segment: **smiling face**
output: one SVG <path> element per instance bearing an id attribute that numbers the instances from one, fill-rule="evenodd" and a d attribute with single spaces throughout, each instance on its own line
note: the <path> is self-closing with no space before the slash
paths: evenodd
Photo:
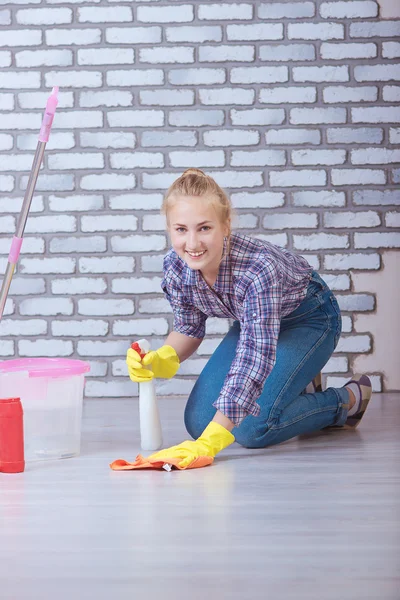
<path id="1" fill-rule="evenodd" d="M 212 202 L 204 197 L 177 196 L 168 211 L 167 218 L 168 230 L 173 248 L 178 255 L 186 262 L 191 269 L 200 270 L 203 276 L 207 282 L 213 284 L 217 276 L 223 252 L 224 238 L 229 232 L 228 226 L 221 223 L 219 216 Z"/>

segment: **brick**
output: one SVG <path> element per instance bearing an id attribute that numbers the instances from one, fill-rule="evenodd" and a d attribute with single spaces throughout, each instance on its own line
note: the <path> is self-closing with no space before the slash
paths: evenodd
<path id="1" fill-rule="evenodd" d="M 230 41 L 244 41 L 283 40 L 283 24 L 244 24 L 242 25 L 226 25 L 226 31 L 227 39 Z"/>
<path id="2" fill-rule="evenodd" d="M 194 49 L 186 47 L 172 48 L 159 46 L 155 48 L 143 48 L 139 50 L 139 62 L 143 63 L 162 64 L 170 64 L 177 63 L 186 64 L 194 62 Z"/>
<path id="3" fill-rule="evenodd" d="M 315 124 L 346 123 L 346 108 L 292 108 L 290 111 L 290 124 Z"/>
<path id="4" fill-rule="evenodd" d="M 137 277 L 133 278 L 113 278 L 111 285 L 111 290 L 113 293 L 132 294 L 137 294 L 156 293 L 160 291 L 161 281 L 161 277 L 144 278 Z"/>
<path id="5" fill-rule="evenodd" d="M 382 98 L 384 101 L 396 103 L 400 102 L 400 86 L 384 86 L 382 92 Z"/>
<path id="6" fill-rule="evenodd" d="M 327 284 L 331 290 L 336 291 L 346 291 L 350 289 L 351 285 L 350 279 L 349 275 L 345 274 L 339 274 L 341 275 L 336 274 L 320 273 L 320 274 L 323 279 Z"/>
<path id="7" fill-rule="evenodd" d="M 162 235 L 147 235 L 136 234 L 133 236 L 112 236 L 110 241 L 112 252 L 138 252 L 161 251 L 166 249 L 166 237 Z"/>
<path id="8" fill-rule="evenodd" d="M 288 69 L 286 66 L 279 66 L 275 67 L 265 66 L 260 67 L 235 67 L 231 69 L 230 80 L 233 83 L 245 84 L 262 83 L 268 83 L 285 82 L 289 80 Z"/>
<path id="9" fill-rule="evenodd" d="M 251 214 L 241 214 L 233 218 L 233 224 L 235 229 L 240 229 L 238 230 L 244 229 L 246 230 L 251 229 L 255 229 L 258 225 L 258 219 L 257 215 Z"/>
<path id="10" fill-rule="evenodd" d="M 74 45 L 79 46 L 95 44 L 99 44 L 101 40 L 101 30 L 97 28 L 89 29 L 79 28 L 81 29 L 62 29 L 58 28 L 56 29 L 47 29 L 45 32 L 46 44 L 49 46 L 57 46 L 59 45 L 70 46 Z"/>
<path id="11" fill-rule="evenodd" d="M 71 356 L 73 353 L 73 346 L 71 341 L 53 340 L 48 340 L 43 339 L 36 341 L 22 340 L 18 342 L 18 355 L 22 357 L 26 356 L 29 357 L 43 357 L 41 356 L 50 357 Z"/>
<path id="12" fill-rule="evenodd" d="M 65 215 L 49 216 L 33 216 L 28 219 L 25 230 L 26 233 L 42 233 L 71 232 L 75 232 L 77 225 L 76 218 L 73 216 L 63 214 Z"/>
<path id="13" fill-rule="evenodd" d="M 147 85 L 162 85 L 164 82 L 164 73 L 162 69 L 132 69 L 130 70 L 122 70 L 108 71 L 106 77 L 108 87 L 109 86 L 121 87 L 132 86 L 137 86 L 139 87 Z"/>
<path id="14" fill-rule="evenodd" d="M 120 356 L 126 354 L 126 342 L 120 341 L 109 341 L 105 342 L 97 341 L 91 341 L 87 340 L 85 341 L 79 341 L 77 345 L 77 351 L 80 356 L 115 356 L 113 355 Z M 88 385 L 95 382 L 88 382 L 85 386 L 85 395 L 88 396 L 87 389 Z M 130 395 L 132 395 L 132 382 L 128 381 L 131 392 Z"/>
<path id="15" fill-rule="evenodd" d="M 81 49 L 77 51 L 77 63 L 84 66 L 91 65 L 110 65 L 133 64 L 134 60 L 134 51 L 129 48 L 94 48 L 92 49 Z"/>
<path id="16" fill-rule="evenodd" d="M 220 338 L 213 338 L 205 339 L 197 351 L 198 356 L 199 355 L 209 355 L 213 353 L 222 340 L 222 338 L 218 337 Z"/>
<path id="17" fill-rule="evenodd" d="M 253 9 L 251 5 L 246 3 L 214 3 L 216 4 L 204 5 L 199 5 L 198 10 L 198 18 L 201 20 L 221 20 L 225 21 L 232 20 L 251 20 L 253 16 Z"/>
<path id="18" fill-rule="evenodd" d="M 119 111 L 112 111 L 107 113 L 107 119 L 110 127 L 158 127 L 164 125 L 164 115 L 163 111 L 151 110 L 123 110 Z"/>
<path id="19" fill-rule="evenodd" d="M 139 92 L 140 104 L 144 105 L 159 106 L 173 106 L 171 107 L 193 105 L 195 101 L 195 95 L 193 90 L 162 90 L 162 92 L 158 90 L 145 90 Z"/>
<path id="20" fill-rule="evenodd" d="M 180 375 L 199 375 L 204 368 L 207 363 L 207 359 L 190 359 L 181 364 L 179 371 Z M 206 323 L 210 322 L 208 319 Z"/>
<path id="21" fill-rule="evenodd" d="M 114 257 L 88 258 L 84 257 L 79 259 L 79 272 L 88 274 L 93 273 L 97 274 L 98 273 L 133 273 L 135 266 L 135 258 L 118 256 Z"/>
<path id="22" fill-rule="evenodd" d="M 288 23 L 288 39 L 320 40 L 339 39 L 344 39 L 344 27 L 342 24 L 332 23 Z"/>
<path id="23" fill-rule="evenodd" d="M 340 128 L 327 128 L 327 143 L 341 144 L 368 143 L 381 143 L 383 139 L 383 129 L 379 128 L 356 128 L 342 127 Z"/>
<path id="24" fill-rule="evenodd" d="M 161 335 L 166 335 L 168 332 L 168 323 L 166 319 L 162 318 L 152 317 L 151 319 L 119 320 L 114 321 L 113 328 L 113 335 L 121 335 L 125 337 L 128 335 L 133 336 L 137 338 L 142 336 Z"/>
<path id="25" fill-rule="evenodd" d="M 81 216 L 81 228 L 82 232 L 112 231 L 135 231 L 137 228 L 137 217 L 133 215 L 125 215 L 121 216 L 117 215 L 103 215 L 99 216 Z"/>
<path id="26" fill-rule="evenodd" d="M 160 210 L 163 197 L 163 194 L 149 194 L 142 193 L 138 194 L 132 194 L 113 196 L 111 195 L 109 199 L 109 207 L 113 210 L 131 210 L 135 208 L 139 210 L 141 209 L 154 210 Z"/>
<path id="27" fill-rule="evenodd" d="M 238 146 L 255 145 L 259 143 L 260 135 L 258 131 L 252 130 L 238 130 L 218 129 L 220 130 L 208 131 L 203 134 L 204 144 L 207 146 Z"/>
<path id="28" fill-rule="evenodd" d="M 49 92 L 33 92 L 25 93 L 23 92 L 18 94 L 18 102 L 19 106 L 23 109 L 37 109 L 44 110 L 49 96 Z M 57 108 L 69 108 L 73 107 L 74 103 L 73 93 L 64 91 L 60 96 Z"/>
<path id="29" fill-rule="evenodd" d="M 289 2 L 281 3 L 277 2 L 261 4 L 258 9 L 258 16 L 262 19 L 277 19 L 288 18 L 292 19 L 306 17 L 313 17 L 315 14 L 315 6 L 313 2 L 297 2 Z"/>
<path id="30" fill-rule="evenodd" d="M 376 102 L 378 95 L 378 88 L 375 86 L 366 86 L 354 88 L 343 86 L 330 86 L 323 89 L 323 99 L 325 103 L 331 103 L 366 102 Z"/>
<path id="31" fill-rule="evenodd" d="M 103 363 L 98 361 L 86 361 L 89 363 L 90 367 L 90 371 L 86 373 L 86 377 L 92 377 L 96 378 L 106 376 L 107 374 L 107 363 Z"/>
<path id="32" fill-rule="evenodd" d="M 131 169 L 140 167 L 147 168 L 160 168 L 164 167 L 164 157 L 162 153 L 146 152 L 121 152 L 119 153 L 114 153 L 110 154 L 110 165 L 112 169 Z"/>
<path id="33" fill-rule="evenodd" d="M 54 121 L 53 128 L 57 129 L 62 128 L 78 128 L 82 127 L 82 123 L 84 123 L 86 128 L 94 128 L 103 126 L 103 113 L 100 111 L 80 111 L 76 110 L 67 112 L 57 111 Z"/>
<path id="34" fill-rule="evenodd" d="M 241 110 L 231 109 L 230 114 L 231 120 L 233 125 L 241 126 L 246 125 L 267 125 L 271 124 L 275 125 L 283 123 L 285 119 L 285 113 L 283 109 L 255 109 Z"/>
<path id="35" fill-rule="evenodd" d="M 354 311 L 358 312 L 362 312 L 374 310 L 375 306 L 375 300 L 373 294 L 356 294 L 352 295 L 338 295 L 337 298 L 341 310 L 352 312 Z"/>
<path id="36" fill-rule="evenodd" d="M 317 97 L 317 91 L 315 87 L 276 87 L 268 89 L 261 89 L 259 95 L 259 102 L 262 103 L 274 104 L 291 103 L 301 104 L 306 103 L 312 103 L 316 101 Z"/>
<path id="37" fill-rule="evenodd" d="M 400 128 L 390 128 L 389 131 L 389 140 L 391 144 L 400 144 Z"/>
<path id="38" fill-rule="evenodd" d="M 266 141 L 267 145 L 283 145 L 304 144 L 310 144 L 317 145 L 321 143 L 321 132 L 317 130 L 294 128 L 296 129 L 271 129 L 266 132 Z"/>
<path id="39" fill-rule="evenodd" d="M 226 79 L 226 74 L 225 69 L 209 68 L 191 68 L 187 69 L 169 70 L 168 77 L 169 82 L 174 85 L 199 85 L 203 84 L 208 85 L 225 83 Z"/>
<path id="40" fill-rule="evenodd" d="M 35 319 L 13 320 L 6 319 L 1 321 L 0 326 L 0 335 L 5 336 L 32 336 L 47 334 L 47 322 L 44 320 Z"/>
<path id="41" fill-rule="evenodd" d="M 398 212 L 393 212 L 395 211 L 386 213 L 385 218 L 385 223 L 386 227 L 393 227 L 400 228 L 400 213 Z"/>
<path id="42" fill-rule="evenodd" d="M 296 206 L 319 207 L 343 207 L 346 203 L 346 198 L 344 192 L 338 192 L 330 190 L 326 190 L 322 191 L 309 191 L 293 192 L 292 196 L 293 198 L 293 205 Z"/>
<path id="43" fill-rule="evenodd" d="M 87 236 L 83 237 L 66 237 L 62 238 L 52 237 L 49 243 L 49 248 L 50 252 L 58 254 L 61 253 L 86 253 L 105 252 L 107 247 L 106 238 L 101 236 Z"/>
<path id="44" fill-rule="evenodd" d="M 355 80 L 360 82 L 367 81 L 393 81 L 397 82 L 400 78 L 400 64 L 396 65 L 380 64 L 373 65 L 359 66 L 354 67 L 354 76 Z"/>
<path id="45" fill-rule="evenodd" d="M 182 5 L 178 6 L 166 6 L 162 7 L 158 6 L 153 7 L 149 6 L 141 6 L 137 8 L 137 21 L 151 23 L 172 23 L 176 22 L 180 23 L 191 22 L 194 18 L 194 13 L 193 6 L 189 5 Z"/>
<path id="46" fill-rule="evenodd" d="M 132 315 L 134 312 L 134 302 L 129 299 L 80 299 L 78 302 L 78 314 L 88 316 L 100 316 L 123 315 Z M 62 300 L 58 300 L 59 303 Z"/>
<path id="47" fill-rule="evenodd" d="M 11 14 L 10 10 L 0 10 L 0 25 L 7 25 L 11 24 Z"/>
<path id="48" fill-rule="evenodd" d="M 136 137 L 134 133 L 121 131 L 105 132 L 88 132 L 82 131 L 80 134 L 80 142 L 82 147 L 101 148 L 135 148 L 136 144 Z"/>
<path id="49" fill-rule="evenodd" d="M 157 214 L 155 215 L 144 215 L 142 219 L 142 231 L 166 231 L 166 221 L 164 215 Z"/>
<path id="50" fill-rule="evenodd" d="M 29 171 L 32 165 L 32 157 L 28 155 L 8 154 L 10 155 L 2 155 L 0 163 L 0 171 Z"/>
<path id="51" fill-rule="evenodd" d="M 231 157 L 231 166 L 271 166 L 286 165 L 286 159 L 285 152 L 280 150 L 272 150 L 242 151 L 233 151 Z"/>
<path id="52" fill-rule="evenodd" d="M 102 278 L 76 277 L 77 278 L 61 279 L 53 279 L 51 282 L 51 290 L 53 294 L 77 295 L 79 294 L 87 296 L 91 294 L 103 294 L 107 289 L 106 281 Z"/>
<path id="53" fill-rule="evenodd" d="M 65 24 L 72 22 L 72 10 L 69 8 L 45 8 L 39 8 L 16 10 L 16 22 L 21 25 L 42 25 Z"/>
<path id="54" fill-rule="evenodd" d="M 1 34 L 0 43 L 0 47 L 33 46 L 39 46 L 42 42 L 42 32 L 39 30 L 21 29 L 20 31 L 16 30 L 10 30 L 8 31 L 2 30 Z"/>
<path id="55" fill-rule="evenodd" d="M 326 172 L 323 170 L 309 170 L 305 169 L 301 170 L 293 170 L 287 169 L 283 171 L 270 171 L 269 175 L 270 179 L 270 185 L 273 187 L 286 187 L 317 186 L 322 186 L 326 184 Z"/>
<path id="56" fill-rule="evenodd" d="M 320 250 L 340 248 L 349 248 L 349 235 L 345 235 L 321 233 L 312 233 L 314 234 L 302 235 L 293 235 L 293 245 L 296 250 Z"/>
<path id="57" fill-rule="evenodd" d="M 172 313 L 172 311 L 169 303 L 166 299 L 162 298 L 152 298 L 150 299 L 144 299 L 139 301 L 139 305 L 138 309 L 139 313 L 145 314 L 166 313 Z"/>
<path id="58" fill-rule="evenodd" d="M 351 38 L 387 37 L 397 38 L 400 34 L 400 21 L 381 21 L 379 22 L 359 22 L 350 24 L 349 34 Z"/>
<path id="59" fill-rule="evenodd" d="M 284 230 L 289 229 L 299 229 L 303 228 L 310 229 L 315 229 L 318 225 L 317 213 L 295 213 L 278 213 L 266 215 L 263 219 L 263 225 L 264 229 L 280 229 Z"/>
<path id="60" fill-rule="evenodd" d="M 356 205 L 393 205 L 400 204 L 400 190 L 391 190 L 388 189 L 384 190 L 369 190 L 357 191 L 353 193 L 353 203 Z"/>
<path id="61" fill-rule="evenodd" d="M 93 7 L 86 7 L 78 8 L 78 23 L 101 23 L 132 22 L 133 18 L 131 8 L 127 6 L 122 6 L 102 7 L 97 6 Z"/>
<path id="62" fill-rule="evenodd" d="M 7 73 L 0 73 L 0 89 L 12 89 L 10 90 L 19 89 L 34 89 L 40 87 L 40 72 L 12 72 L 8 71 Z"/>
<path id="63" fill-rule="evenodd" d="M 102 153 L 91 153 L 87 152 L 85 153 L 73 153 L 53 154 L 48 157 L 48 168 L 51 170 L 57 170 L 96 169 L 104 167 L 104 158 Z"/>
<path id="64" fill-rule="evenodd" d="M 68 150 L 75 147 L 75 137 L 73 133 L 69 132 L 55 132 L 53 130 L 48 143 L 46 146 L 46 150 Z M 18 136 L 17 137 L 17 148 L 20 150 L 36 150 L 38 138 L 37 134 L 23 134 Z"/>
<path id="65" fill-rule="evenodd" d="M 179 127 L 190 126 L 188 127 L 215 126 L 220 126 L 224 124 L 225 116 L 223 110 L 203 110 L 199 109 L 193 110 L 183 110 L 182 109 L 175 111 L 170 111 L 168 119 L 169 125 Z"/>
<path id="66" fill-rule="evenodd" d="M 162 28 L 158 26 L 150 27 L 116 27 L 107 28 L 105 32 L 105 38 L 107 43 L 114 44 L 157 44 L 161 42 L 162 38 Z"/>
<path id="67" fill-rule="evenodd" d="M 27 50 L 15 53 L 16 66 L 20 68 L 24 68 L 48 66 L 72 66 L 72 51 L 64 49 L 62 50 L 35 50 L 37 51 Z"/>
<path id="68" fill-rule="evenodd" d="M 141 272 L 152 272 L 160 274 L 163 270 L 163 255 L 157 255 L 155 256 L 146 256 L 142 257 L 140 262 L 141 266 Z"/>
<path id="69" fill-rule="evenodd" d="M 7 67 L 11 66 L 11 52 L 7 51 L 0 51 L 0 67 Z"/>
<path id="70" fill-rule="evenodd" d="M 163 131 L 157 132 L 147 131 L 142 134 L 142 139 L 141 143 L 142 147 L 163 147 L 174 146 L 172 147 L 186 146 L 191 147 L 197 145 L 197 133 L 190 131 L 171 131 L 173 132 Z"/>
<path id="71" fill-rule="evenodd" d="M 9 192 L 13 190 L 14 188 L 15 182 L 15 178 L 12 176 L 4 175 L 0 175 L 0 191 Z"/>
<path id="72" fill-rule="evenodd" d="M 44 254 L 44 240 L 41 238 L 29 237 L 24 237 L 23 244 L 23 254 Z M 11 244 L 10 239 L 4 239 L 0 241 L 0 254 L 4 254 L 8 256 L 10 249 Z"/>
<path id="73" fill-rule="evenodd" d="M 260 234 L 252 234 L 252 238 L 253 237 L 262 241 L 268 241 L 266 242 L 272 243 L 282 248 L 287 248 L 288 246 L 288 238 L 287 234 L 281 234 L 283 233 L 276 234 L 268 233 L 268 235 Z"/>
<path id="74" fill-rule="evenodd" d="M 41 259 L 33 258 L 22 258 L 20 261 L 19 273 L 24 274 L 65 274 L 75 273 L 76 261 L 72 258 L 45 258 Z"/>
<path id="75" fill-rule="evenodd" d="M 165 36 L 167 42 L 186 42 L 193 43 L 216 42 L 222 42 L 222 27 L 218 26 L 205 26 L 191 26 L 169 27 L 165 27 Z"/>
<path id="76" fill-rule="evenodd" d="M 349 71 L 347 66 L 331 66 L 311 67 L 308 66 L 304 67 L 293 67 L 293 80 L 296 82 L 344 82 L 349 81 Z"/>
<path id="77" fill-rule="evenodd" d="M 336 213 L 328 212 L 324 212 L 324 223 L 325 227 L 336 228 L 350 228 L 373 227 L 381 225 L 381 220 L 377 212 L 373 211 L 363 211 L 352 212 L 348 211 L 346 212 L 340 212 Z"/>
<path id="78" fill-rule="evenodd" d="M 10 295 L 35 296 L 40 295 L 45 292 L 45 283 L 44 279 L 36 277 L 32 279 L 14 277 L 12 280 L 10 288 Z"/>
<path id="79" fill-rule="evenodd" d="M 341 372 L 346 373 L 348 370 L 348 361 L 347 357 L 331 357 L 325 366 L 322 370 L 322 373 L 332 373 Z"/>
<path id="80" fill-rule="evenodd" d="M 15 105 L 14 101 L 14 97 L 13 94 L 5 93 L 0 93 L 0 110 L 13 110 Z"/>
<path id="81" fill-rule="evenodd" d="M 45 316 L 53 316 L 62 315 L 69 316 L 73 314 L 73 310 L 74 308 L 72 299 L 68 298 L 58 298 L 55 303 L 54 298 L 45 298 L 41 297 L 38 298 L 23 300 L 19 303 L 19 314 L 30 316 L 36 315 Z"/>
<path id="82" fill-rule="evenodd" d="M 391 59 L 400 57 L 400 43 L 398 42 L 383 42 L 382 47 L 382 56 L 385 58 Z"/>
<path id="83" fill-rule="evenodd" d="M 104 208 L 104 198 L 100 195 L 84 195 L 60 196 L 50 195 L 48 201 L 50 210 L 57 212 L 64 212 L 66 211 L 71 212 L 75 211 L 84 212 L 96 210 L 100 210 Z"/>
<path id="84" fill-rule="evenodd" d="M 255 91 L 243 88 L 234 87 L 236 88 L 201 89 L 198 90 L 199 98 L 201 104 L 210 105 L 245 105 L 254 103 L 255 95 Z"/>
<path id="85" fill-rule="evenodd" d="M 344 254 L 331 254 L 333 255 L 326 254 L 324 258 L 324 268 L 328 270 L 343 270 L 347 271 L 351 269 L 354 270 L 376 270 L 380 269 L 381 262 L 379 253 L 370 253 L 366 254 L 354 253 L 348 253 Z"/>
<path id="86" fill-rule="evenodd" d="M 225 153 L 221 150 L 216 150 L 214 151 L 206 150 L 204 151 L 194 151 L 196 152 L 181 151 L 169 152 L 170 165 L 173 167 L 208 167 L 225 167 Z"/>
<path id="87" fill-rule="evenodd" d="M 381 170 L 365 169 L 332 169 L 331 173 L 331 177 L 333 185 L 355 185 L 378 184 L 386 184 L 386 179 L 385 172 Z"/>
<path id="88" fill-rule="evenodd" d="M 344 19 L 351 18 L 365 18 L 378 16 L 378 6 L 377 2 L 365 0 L 359 1 L 355 0 L 351 1 L 347 0 L 348 1 L 324 2 L 320 4 L 320 15 L 324 18 Z"/>
<path id="89" fill-rule="evenodd" d="M 351 160 L 352 164 L 385 164 L 396 163 L 400 162 L 400 149 L 395 150 L 384 148 L 362 148 L 364 149 L 351 150 Z"/>
<path id="90" fill-rule="evenodd" d="M 219 45 L 217 46 L 200 46 L 198 52 L 200 62 L 250 62 L 254 61 L 255 55 L 255 46 L 243 45 Z"/>
<path id="91" fill-rule="evenodd" d="M 283 45 L 270 45 L 260 46 L 259 56 L 260 60 L 285 62 L 288 61 L 298 61 L 315 60 L 315 49 L 313 45 L 309 44 L 287 44 Z"/>
<path id="92" fill-rule="evenodd" d="M 342 60 L 347 58 L 351 59 L 364 58 L 373 58 L 377 57 L 377 45 L 373 43 L 350 43 L 321 43 L 320 50 L 321 58 L 333 60 Z"/>
<path id="93" fill-rule="evenodd" d="M 5 134 L 0 134 L 0 150 L 10 150 L 13 146 L 13 138 L 11 135 Z"/>
<path id="94" fill-rule="evenodd" d="M 393 169 L 392 172 L 392 179 L 393 183 L 400 183 L 400 169 Z"/>
<path id="95" fill-rule="evenodd" d="M 292 165 L 330 165 L 343 164 L 346 159 L 346 150 L 305 150 L 293 150 L 291 153 Z"/>
<path id="96" fill-rule="evenodd" d="M 372 233 L 354 233 L 354 247 L 358 249 L 361 248 L 400 248 L 400 233 L 391 232 L 387 233 L 383 232 L 376 232 Z"/>
<path id="97" fill-rule="evenodd" d="M 81 179 L 80 185 L 83 190 L 120 190 L 133 189 L 136 185 L 136 180 L 134 175 L 110 174 L 92 175 L 83 176 Z"/>
<path id="98" fill-rule="evenodd" d="M 107 321 L 96 319 L 86 319 L 88 320 L 60 321 L 54 320 L 51 325 L 52 335 L 55 336 L 61 336 L 74 337 L 88 336 L 92 337 L 101 336 L 106 336 L 109 330 L 109 325 Z"/>
<path id="99" fill-rule="evenodd" d="M 285 198 L 283 192 L 267 192 L 240 192 L 231 194 L 231 200 L 234 208 L 272 208 L 284 206 Z"/>
<path id="100" fill-rule="evenodd" d="M 342 337 L 339 341 L 337 346 L 335 352 L 345 352 L 347 353 L 352 352 L 357 353 L 369 352 L 371 349 L 371 339 L 369 335 L 359 335 L 357 336 L 348 337 L 346 338 Z"/>
<path id="101" fill-rule="evenodd" d="M 52 71 L 44 74 L 46 87 L 52 87 L 62 81 L 63 85 L 63 88 L 75 87 L 80 88 L 84 87 L 89 88 L 101 87 L 102 83 L 102 73 L 95 71 L 87 71 L 82 70 L 78 71 L 66 71 L 62 72 L 58 71 Z"/>
<path id="102" fill-rule="evenodd" d="M 18 198 L 12 197 L 2 197 L 0 200 L 0 213 L 20 213 L 22 208 L 23 201 L 22 197 Z M 44 208 L 43 200 L 43 196 L 37 195 L 33 197 L 29 212 L 32 213 L 43 212 Z"/>

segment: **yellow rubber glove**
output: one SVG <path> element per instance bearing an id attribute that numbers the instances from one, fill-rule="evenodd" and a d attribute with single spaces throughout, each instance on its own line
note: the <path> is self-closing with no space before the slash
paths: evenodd
<path id="1" fill-rule="evenodd" d="M 139 383 L 149 381 L 154 378 L 154 374 L 151 370 L 143 368 L 142 364 L 142 360 L 140 354 L 135 350 L 130 347 L 127 352 L 126 361 L 128 368 L 129 375 L 131 380 Z"/>
<path id="2" fill-rule="evenodd" d="M 179 357 L 173 347 L 168 345 L 164 345 L 157 350 L 148 352 L 142 359 L 142 365 L 147 366 L 151 365 L 151 369 L 154 375 L 154 377 L 168 379 L 173 377 L 179 369 L 180 363 Z"/>
<path id="3" fill-rule="evenodd" d="M 221 425 L 212 421 L 206 428 L 198 439 L 194 441 L 186 440 L 180 444 L 158 452 L 151 455 L 149 458 L 159 460 L 165 460 L 166 464 L 170 458 L 180 458 L 179 466 L 183 468 L 186 467 L 199 457 L 204 456 L 215 457 L 215 455 L 235 441 L 234 435 Z"/>

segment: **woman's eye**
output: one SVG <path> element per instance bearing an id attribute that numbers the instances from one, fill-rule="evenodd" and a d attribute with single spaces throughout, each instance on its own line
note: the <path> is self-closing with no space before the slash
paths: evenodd
<path id="1" fill-rule="evenodd" d="M 180 233 L 184 232 L 184 228 L 178 228 L 175 230 L 179 233 Z"/>
<path id="2" fill-rule="evenodd" d="M 210 230 L 210 227 L 208 226 L 203 226 L 201 229 L 204 231 L 206 231 Z"/>

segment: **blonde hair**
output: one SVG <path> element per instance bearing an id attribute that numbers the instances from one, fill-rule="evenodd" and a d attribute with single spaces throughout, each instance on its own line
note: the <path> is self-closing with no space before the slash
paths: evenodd
<path id="1" fill-rule="evenodd" d="M 229 241 L 231 233 L 232 212 L 232 207 L 230 199 L 221 187 L 216 182 L 213 178 L 209 176 L 199 169 L 195 168 L 188 168 L 180 177 L 174 181 L 165 194 L 162 205 L 161 211 L 168 219 L 168 211 L 178 196 L 206 197 L 209 202 L 215 209 L 219 217 L 221 223 L 225 224 L 228 228 L 227 245 L 227 252 L 229 248 Z"/>

